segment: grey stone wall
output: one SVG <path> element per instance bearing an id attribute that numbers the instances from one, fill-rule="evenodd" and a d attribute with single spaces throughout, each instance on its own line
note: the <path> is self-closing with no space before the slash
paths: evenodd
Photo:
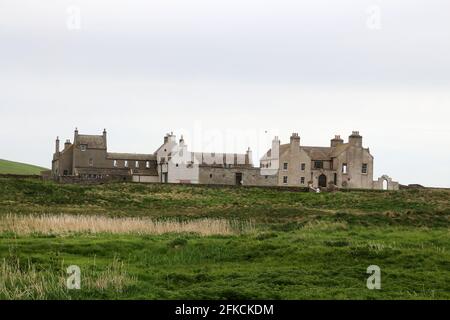
<path id="1" fill-rule="evenodd" d="M 229 168 L 210 166 L 199 166 L 199 183 L 202 184 L 233 185 L 236 185 L 236 174 L 241 172 L 242 176 L 243 185 L 254 186 L 276 186 L 278 181 L 278 175 L 260 175 L 260 168 L 255 168 L 235 167 Z"/>

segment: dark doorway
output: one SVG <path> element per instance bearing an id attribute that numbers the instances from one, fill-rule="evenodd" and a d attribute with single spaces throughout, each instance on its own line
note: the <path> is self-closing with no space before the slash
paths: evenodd
<path id="1" fill-rule="evenodd" d="M 338 186 L 337 185 L 337 173 L 334 173 L 334 185 Z"/>
<path id="2" fill-rule="evenodd" d="M 235 184 L 237 185 L 241 185 L 242 183 L 242 173 L 238 173 L 240 172 L 236 173 L 235 174 Z"/>
<path id="3" fill-rule="evenodd" d="M 318 183 L 319 187 L 327 187 L 327 177 L 323 174 L 321 174 L 318 179 Z"/>
<path id="4" fill-rule="evenodd" d="M 166 172 L 167 173 L 163 173 L 162 178 L 163 176 L 163 181 L 161 182 L 166 183 L 168 182 L 168 173 Z"/>

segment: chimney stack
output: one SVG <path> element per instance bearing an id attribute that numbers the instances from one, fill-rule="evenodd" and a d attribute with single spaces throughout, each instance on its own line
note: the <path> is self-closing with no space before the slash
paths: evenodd
<path id="1" fill-rule="evenodd" d="M 74 133 L 74 144 L 76 144 L 76 143 L 78 139 L 77 140 L 78 136 L 78 130 L 76 126 Z"/>
<path id="2" fill-rule="evenodd" d="M 349 144 L 350 144 L 357 147 L 362 147 L 362 137 L 359 132 L 360 131 L 353 131 L 351 135 L 349 137 Z"/>
<path id="3" fill-rule="evenodd" d="M 103 139 L 105 147 L 107 147 L 107 135 L 106 128 L 104 128 L 103 133 Z"/>
<path id="4" fill-rule="evenodd" d="M 339 145 L 344 143 L 344 141 L 341 137 L 340 135 L 335 135 L 334 139 L 331 140 L 331 147 L 335 147 Z"/>
<path id="5" fill-rule="evenodd" d="M 67 139 L 65 142 L 64 146 L 64 150 L 65 150 L 70 147 L 71 144 L 70 139 Z"/>
<path id="6" fill-rule="evenodd" d="M 246 164 L 251 165 L 253 164 L 252 157 L 252 152 L 249 146 L 246 152 Z"/>
<path id="7" fill-rule="evenodd" d="M 300 138 L 298 134 L 299 133 L 292 133 L 292 134 L 290 138 L 290 142 L 291 146 L 293 144 L 299 146 L 300 146 Z"/>
<path id="8" fill-rule="evenodd" d="M 60 141 L 58 135 L 55 142 L 55 152 L 57 155 L 60 151 Z"/>

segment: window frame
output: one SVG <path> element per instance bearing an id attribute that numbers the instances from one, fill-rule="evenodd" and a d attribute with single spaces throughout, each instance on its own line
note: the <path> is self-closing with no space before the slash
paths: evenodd
<path id="1" fill-rule="evenodd" d="M 322 160 L 314 160 L 314 169 L 323 169 L 324 167 L 324 161 Z M 320 166 L 317 165 L 320 164 Z"/>
<path id="2" fill-rule="evenodd" d="M 363 163 L 362 165 L 361 172 L 363 174 L 368 174 L 368 165 L 367 163 Z"/>
<path id="3" fill-rule="evenodd" d="M 343 163 L 342 166 L 342 174 L 348 174 L 348 165 L 347 163 Z"/>

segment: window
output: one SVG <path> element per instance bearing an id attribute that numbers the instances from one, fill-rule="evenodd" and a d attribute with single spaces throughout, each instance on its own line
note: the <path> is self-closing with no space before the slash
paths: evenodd
<path id="1" fill-rule="evenodd" d="M 113 166 L 116 167 L 117 167 L 117 160 L 114 160 L 113 162 Z"/>
<path id="2" fill-rule="evenodd" d="M 283 183 L 286 184 L 288 183 L 288 177 L 287 176 L 283 176 Z"/>
<path id="3" fill-rule="evenodd" d="M 284 170 L 288 170 L 288 163 L 286 162 L 284 163 L 283 164 L 283 168 Z"/>
<path id="4" fill-rule="evenodd" d="M 268 177 L 269 176 L 265 175 L 265 179 L 268 179 Z"/>
<path id="5" fill-rule="evenodd" d="M 176 163 L 176 167 L 179 167 L 179 165 L 180 164 Z"/>
<path id="6" fill-rule="evenodd" d="M 93 166 L 93 160 L 91 157 L 89 160 L 89 166 Z"/>
<path id="7" fill-rule="evenodd" d="M 83 144 L 81 145 L 80 146 L 80 150 L 84 152 L 85 150 L 86 152 L 87 146 Z"/>
<path id="8" fill-rule="evenodd" d="M 214 177 L 212 176 L 214 175 L 210 174 L 210 178 Z"/>
<path id="9" fill-rule="evenodd" d="M 323 167 L 323 161 L 314 161 L 314 168 L 317 169 L 322 169 Z"/>
<path id="10" fill-rule="evenodd" d="M 307 164 L 303 163 L 301 165 L 301 171 L 305 171 L 306 167 L 306 165 Z"/>
<path id="11" fill-rule="evenodd" d="M 345 162 L 342 166 L 342 172 L 343 174 L 347 174 L 347 165 Z"/>
<path id="12" fill-rule="evenodd" d="M 128 167 L 128 162 L 126 159 L 124 162 L 124 167 Z"/>
<path id="13" fill-rule="evenodd" d="M 139 161 L 136 161 L 135 163 L 135 167 L 138 168 L 139 168 Z"/>
<path id="14" fill-rule="evenodd" d="M 363 165 L 362 163 L 362 172 L 363 174 L 367 174 L 368 170 L 368 165 L 364 163 Z"/>
<path id="15" fill-rule="evenodd" d="M 68 170 L 64 170 L 63 173 L 64 176 L 67 176 L 68 174 Z"/>
<path id="16" fill-rule="evenodd" d="M 303 186 L 305 183 L 305 177 L 301 177 L 301 180 L 300 182 Z"/>
<path id="17" fill-rule="evenodd" d="M 146 161 L 146 168 L 150 168 L 150 162 L 148 161 Z"/>

